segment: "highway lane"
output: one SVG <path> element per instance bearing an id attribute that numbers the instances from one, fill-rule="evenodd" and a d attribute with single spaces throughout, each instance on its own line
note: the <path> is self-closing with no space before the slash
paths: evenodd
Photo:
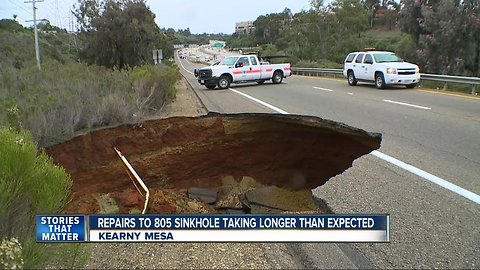
<path id="1" fill-rule="evenodd" d="M 290 113 L 314 115 L 342 122 L 359 128 L 382 133 L 384 137 L 381 151 L 454 183 L 480 195 L 480 181 L 474 181 L 480 179 L 480 118 L 480 100 L 463 99 L 429 94 L 432 101 L 424 100 L 425 93 L 407 91 L 403 93 L 397 89 L 391 91 L 354 88 L 353 95 L 348 95 L 350 88 L 342 81 L 330 81 L 326 85 L 321 79 L 315 78 L 311 79 L 294 77 L 288 79 L 287 83 L 280 86 L 269 84 L 260 87 L 252 85 L 248 86 L 232 86 L 237 90 L 278 107 Z M 385 102 L 385 100 L 397 101 L 432 108 L 426 110 Z M 442 104 L 447 97 L 451 101 L 446 106 Z M 320 90 L 312 87 L 328 89 L 333 91 Z M 417 93 L 419 98 L 414 97 Z"/>
<path id="2" fill-rule="evenodd" d="M 479 132 L 480 100 L 430 94 L 416 90 L 394 89 L 378 90 L 368 84 L 350 88 L 344 80 L 324 79 L 295 76 L 287 79 L 285 84 L 279 85 L 266 84 L 261 86 L 254 84 L 232 85 L 233 89 L 273 105 L 289 113 L 313 115 L 342 122 L 371 131 L 381 132 L 384 137 L 380 151 L 424 170 L 462 187 L 479 194 L 480 164 Z M 471 268 L 480 266 L 478 251 L 480 244 L 480 230 L 477 225 L 480 221 L 479 205 L 369 154 L 357 160 L 352 168 L 314 191 L 315 195 L 327 201 L 335 213 L 390 213 L 392 217 L 392 242 L 388 244 L 356 244 L 352 246 L 376 267 L 410 267 Z M 230 90 L 207 90 L 197 84 L 193 76 L 183 72 L 209 110 L 224 112 L 274 111 L 241 96 Z M 308 266 L 321 266 L 325 261 L 316 249 L 326 245 L 301 245 L 310 258 Z M 423 109 L 386 102 L 384 100 L 396 101 L 431 108 Z M 184 61 L 184 67 L 192 71 L 194 66 Z"/>

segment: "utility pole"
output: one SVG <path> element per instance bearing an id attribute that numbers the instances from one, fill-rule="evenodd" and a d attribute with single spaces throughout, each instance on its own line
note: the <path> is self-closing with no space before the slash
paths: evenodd
<path id="1" fill-rule="evenodd" d="M 31 1 L 26 1 L 23 3 L 32 3 L 33 9 L 33 21 L 34 25 L 35 43 L 35 47 L 37 66 L 40 71 L 41 70 L 40 57 L 39 43 L 38 34 L 37 22 L 36 15 L 36 3 L 39 2 L 43 2 L 43 0 L 33 0 Z M 26 22 L 30 22 L 32 20 L 30 20 Z"/>

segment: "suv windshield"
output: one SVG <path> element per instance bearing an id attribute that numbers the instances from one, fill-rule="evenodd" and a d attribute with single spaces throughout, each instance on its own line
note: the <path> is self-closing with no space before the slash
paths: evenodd
<path id="1" fill-rule="evenodd" d="M 395 54 L 393 53 L 381 53 L 379 54 L 374 54 L 375 62 L 379 63 L 386 62 L 403 62 L 403 60 Z"/>
<path id="2" fill-rule="evenodd" d="M 239 58 L 237 57 L 228 57 L 224 59 L 220 64 L 221 65 L 233 65 L 236 61 Z"/>

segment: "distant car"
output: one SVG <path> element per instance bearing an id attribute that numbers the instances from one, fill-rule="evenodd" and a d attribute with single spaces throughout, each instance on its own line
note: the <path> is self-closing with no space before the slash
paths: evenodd
<path id="1" fill-rule="evenodd" d="M 389 85 L 404 85 L 408 88 L 413 88 L 420 82 L 420 75 L 419 68 L 417 65 L 405 62 L 393 52 L 381 51 L 367 51 L 363 52 L 353 52 L 347 55 L 344 62 L 344 68 L 343 73 L 346 78 L 349 85 L 354 87 L 359 82 L 373 82 L 378 89 L 382 89 Z"/>
<path id="2" fill-rule="evenodd" d="M 211 60 L 212 59 L 208 56 L 205 56 L 205 61 L 207 61 L 207 62 Z"/>

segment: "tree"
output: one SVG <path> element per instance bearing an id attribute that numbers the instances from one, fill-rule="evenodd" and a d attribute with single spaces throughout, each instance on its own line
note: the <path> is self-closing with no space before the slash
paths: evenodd
<path id="1" fill-rule="evenodd" d="M 444 0 L 402 0 L 403 6 L 399 22 L 403 31 L 411 35 L 418 47 L 418 51 L 417 56 L 424 69 L 428 72 L 446 74 L 463 74 L 468 73 L 479 74 L 480 70 L 480 13 L 478 1 Z"/>
<path id="2" fill-rule="evenodd" d="M 288 28 L 293 15 L 290 9 L 285 8 L 283 12 L 270 14 L 264 16 L 260 16 L 256 19 L 254 23 L 255 27 L 255 36 L 258 41 L 262 43 L 274 43 L 277 39 L 282 31 L 287 28 Z"/>
<path id="3" fill-rule="evenodd" d="M 379 0 L 363 0 L 363 4 L 370 14 L 369 17 L 369 22 L 370 28 L 373 28 L 374 21 L 376 13 L 380 5 L 379 4 Z"/>
<path id="4" fill-rule="evenodd" d="M 151 53 L 153 49 L 163 49 L 165 56 L 173 54 L 173 50 L 168 40 L 155 23 L 155 16 L 146 5 L 144 0 L 107 0 L 103 1 L 89 0 L 84 1 L 79 1 L 80 5 L 74 12 L 80 26 L 80 37 L 85 45 L 80 51 L 80 57 L 88 62 L 109 67 L 114 67 L 123 68 L 129 66 L 136 66 L 151 62 Z"/>
<path id="5" fill-rule="evenodd" d="M 317 13 L 319 12 L 323 9 L 324 3 L 326 1 L 322 0 L 310 0 L 310 5 L 312 6 L 313 10 L 317 12 Z"/>
<path id="6" fill-rule="evenodd" d="M 399 14 L 399 26 L 402 31 L 411 35 L 417 45 L 419 41 L 420 36 L 422 33 L 422 29 L 420 25 L 424 20 L 421 9 L 422 6 L 421 1 L 411 0 L 402 0 L 401 3 L 403 7 Z"/>

